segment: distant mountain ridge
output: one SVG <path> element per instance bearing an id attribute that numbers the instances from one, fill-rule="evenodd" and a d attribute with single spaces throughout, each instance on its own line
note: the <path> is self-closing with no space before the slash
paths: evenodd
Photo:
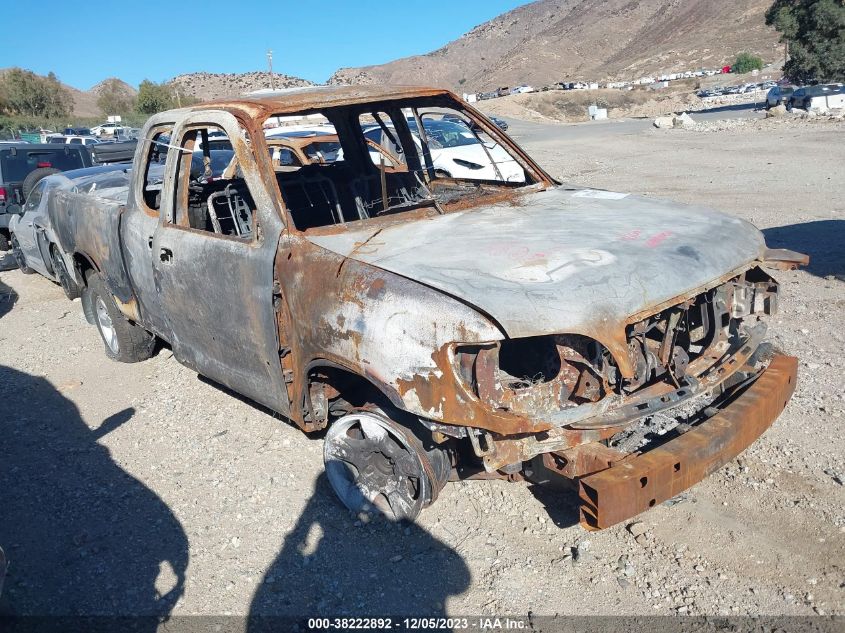
<path id="1" fill-rule="evenodd" d="M 198 72 L 178 75 L 167 82 L 182 94 L 194 97 L 202 101 L 240 95 L 257 90 L 271 88 L 271 81 L 269 72 L 253 71 L 244 73 L 220 73 Z M 276 89 L 314 85 L 313 82 L 297 77 L 280 73 L 273 73 L 272 87 Z"/>
<path id="2" fill-rule="evenodd" d="M 328 83 L 408 83 L 408 78 L 425 77 L 425 83 L 466 91 L 479 91 L 522 84 L 545 85 L 564 80 L 634 79 L 642 75 L 719 66 L 731 63 L 737 53 L 746 50 L 760 55 L 769 62 L 783 55 L 776 32 L 765 26 L 764 14 L 772 0 L 540 0 L 514 9 L 476 27 L 460 38 L 431 53 L 399 59 L 385 64 L 337 70 Z"/>
<path id="3" fill-rule="evenodd" d="M 783 54 L 777 33 L 765 25 L 764 14 L 772 0 L 538 0 L 509 11 L 470 30 L 467 34 L 430 53 L 398 59 L 384 64 L 336 70 L 328 84 L 397 84 L 422 83 L 469 92 L 526 84 L 541 86 L 564 80 L 634 79 L 642 76 L 708 67 L 713 69 L 732 62 L 738 52 L 747 51 L 761 55 L 767 62 L 779 60 Z M 272 80 L 265 70 L 242 73 L 183 73 L 167 81 L 182 95 L 204 100 L 240 95 L 260 89 L 316 85 L 310 80 L 275 72 Z M 86 91 L 67 86 L 75 101 L 74 116 L 95 117 L 102 114 L 96 104 L 103 81 Z M 125 89 L 134 93 L 138 90 L 124 83 Z"/>

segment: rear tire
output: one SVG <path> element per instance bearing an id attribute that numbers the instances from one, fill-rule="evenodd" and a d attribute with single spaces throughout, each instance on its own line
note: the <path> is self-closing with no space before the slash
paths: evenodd
<path id="1" fill-rule="evenodd" d="M 94 313 L 94 320 L 104 344 L 106 354 L 109 358 L 121 362 L 130 363 L 139 362 L 150 358 L 153 352 L 155 341 L 155 337 L 139 326 L 130 322 L 119 310 L 111 294 L 106 288 L 101 276 L 93 272 L 88 279 L 91 306 Z"/>
<path id="2" fill-rule="evenodd" d="M 11 235 L 11 243 L 12 253 L 20 271 L 24 274 L 33 274 L 35 271 L 27 265 L 24 255 L 15 236 Z"/>
<path id="3" fill-rule="evenodd" d="M 29 173 L 22 182 L 21 190 L 25 201 L 28 198 L 32 190 L 40 180 L 46 177 L 60 172 L 61 170 L 51 167 L 45 167 L 41 168 L 38 168 Z"/>

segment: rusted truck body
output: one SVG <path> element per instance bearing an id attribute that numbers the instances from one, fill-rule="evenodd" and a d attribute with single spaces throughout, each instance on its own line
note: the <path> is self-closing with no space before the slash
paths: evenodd
<path id="1" fill-rule="evenodd" d="M 394 519 L 412 519 L 435 499 L 446 480 L 462 477 L 555 478 L 580 486 L 582 525 L 596 530 L 624 520 L 679 493 L 737 455 L 774 422 L 796 387 L 796 359 L 776 353 L 764 341 L 767 317 L 777 310 L 778 283 L 765 270 L 790 268 L 807 261 L 800 253 L 768 250 L 760 232 L 749 223 L 707 209 L 557 183 L 494 124 L 446 90 L 418 88 L 338 87 L 290 90 L 259 98 L 208 103 L 156 115 L 146 124 L 136 153 L 125 204 L 71 191 L 54 195 L 49 212 L 63 249 L 73 255 L 86 317 L 100 329 L 109 356 L 126 362 L 147 359 L 157 338 L 167 342 L 182 364 L 282 414 L 308 433 L 324 431 L 326 468 L 335 491 L 352 511 L 375 509 Z M 293 168 L 276 163 L 261 128 L 270 117 L 289 118 L 323 116 L 343 148 L 338 160 Z M 433 169 L 429 149 L 444 143 L 481 144 L 497 175 L 506 152 L 509 174 L 523 173 L 523 179 L 453 179 Z M 197 175 L 189 160 L 224 135 L 232 144 L 232 161 L 221 173 Z M 457 114 L 467 122 L 466 132 L 449 139 L 428 135 L 426 121 Z M 379 125 L 392 145 L 379 156 L 360 131 Z"/>

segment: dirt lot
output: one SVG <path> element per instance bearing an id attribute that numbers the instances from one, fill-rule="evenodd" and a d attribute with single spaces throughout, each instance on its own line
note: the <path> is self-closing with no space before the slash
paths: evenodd
<path id="1" fill-rule="evenodd" d="M 692 112 L 745 104 L 763 103 L 767 92 L 763 91 L 702 99 L 696 96 L 693 82 L 673 82 L 683 84 L 660 90 L 644 88 L 630 91 L 614 89 L 563 91 L 551 91 L 519 94 L 477 102 L 476 106 L 484 113 L 504 117 L 511 117 L 539 123 L 569 123 L 589 120 L 588 108 L 592 105 L 608 109 L 608 118 L 615 119 L 630 117 L 653 117 L 671 113 Z"/>
<path id="2" fill-rule="evenodd" d="M 668 614 L 845 614 L 845 359 L 845 257 L 845 125 L 796 121 L 776 124 L 751 123 L 716 132 L 644 129 L 563 137 L 562 126 L 513 126 L 540 162 L 567 181 L 709 205 L 735 213 L 764 229 L 770 244 L 809 252 L 814 259 L 808 270 L 777 274 L 783 285 L 781 312 L 773 324 L 775 343 L 801 358 L 799 389 L 783 415 L 744 455 L 689 491 L 672 506 L 662 505 L 641 517 L 646 536 L 637 539 L 622 526 L 593 534 L 580 529 L 571 496 L 499 481 L 450 484 L 414 527 L 355 522 L 335 500 L 322 475 L 321 440 L 308 438 L 272 414 L 205 381 L 177 363 L 166 349 L 145 364 L 123 365 L 106 360 L 96 330 L 84 323 L 79 304 L 66 301 L 60 289 L 41 277 L 0 272 L 0 540 L 11 562 L 0 613 L 353 614 Z"/>

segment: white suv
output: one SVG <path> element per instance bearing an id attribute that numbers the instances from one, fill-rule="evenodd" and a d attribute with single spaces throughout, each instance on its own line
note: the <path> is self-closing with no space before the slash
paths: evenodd
<path id="1" fill-rule="evenodd" d="M 110 136 L 123 134 L 127 128 L 116 123 L 105 123 L 91 128 L 91 134 L 97 137 L 100 137 L 106 135 Z"/>
<path id="2" fill-rule="evenodd" d="M 52 144 L 71 144 L 89 146 L 102 142 L 99 139 L 93 136 L 71 136 L 57 135 L 49 137 L 48 142 Z"/>

